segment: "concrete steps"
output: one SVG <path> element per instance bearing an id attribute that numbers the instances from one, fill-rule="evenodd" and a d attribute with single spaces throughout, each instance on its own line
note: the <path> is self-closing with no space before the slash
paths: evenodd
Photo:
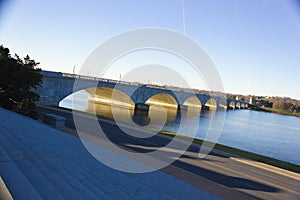
<path id="1" fill-rule="evenodd" d="M 64 199 L 164 199 L 195 199 L 184 196 L 185 192 L 179 191 L 185 189 L 189 194 L 194 193 L 199 196 L 196 189 L 173 178 L 160 172 L 154 172 L 150 174 L 133 174 L 120 172 L 106 166 L 91 156 L 82 144 L 79 138 L 65 134 L 46 125 L 8 111 L 4 111 L 0 107 L 0 174 L 8 189 L 14 199 L 53 199 L 57 200 Z"/>
<path id="2" fill-rule="evenodd" d="M 0 135 L 0 149 L 1 153 L 0 164 L 0 176 L 2 177 L 3 181 L 14 199 L 42 199 L 36 190 L 27 178 L 20 170 L 10 156 L 4 149 L 7 145 L 11 146 L 10 145 L 6 138 L 3 137 L 3 135 Z M 0 131 L 2 132 L 1 128 Z"/>
<path id="3" fill-rule="evenodd" d="M 1 130 L 2 134 L 2 142 L 6 149 L 7 147 L 14 158 L 14 162 L 36 191 L 42 199 L 60 199 L 64 198 L 69 199 L 118 199 L 122 196 L 122 199 L 153 199 L 153 193 L 148 189 L 124 174 L 111 169 L 110 173 L 107 173 L 107 167 L 101 164 L 93 158 L 88 159 L 86 163 L 79 158 L 85 157 L 87 152 L 84 148 L 75 154 L 72 148 L 79 145 L 81 141 L 75 142 L 61 140 L 57 143 L 50 142 L 46 139 L 42 137 L 35 138 L 35 144 L 31 144 L 26 139 L 27 135 L 18 130 L 12 134 Z M 66 148 L 72 149 L 66 152 Z M 68 136 L 72 140 L 73 136 Z"/>
<path id="4" fill-rule="evenodd" d="M 123 199 L 136 199 L 137 197 L 140 199 L 153 199 L 154 193 L 146 187 L 142 185 L 138 182 L 118 171 L 111 169 L 101 164 L 90 155 L 89 154 L 90 158 L 83 161 L 80 159 L 72 158 L 72 155 L 58 153 L 56 156 L 62 160 L 66 157 L 68 158 L 68 162 L 58 163 L 58 165 L 65 169 L 70 175 L 78 180 L 90 190 L 98 196 L 103 197 L 100 199 L 108 198 L 108 194 L 110 199 L 119 199 L 121 195 Z M 82 153 L 86 153 L 84 149 L 84 152 L 78 151 L 77 157 Z M 163 195 L 159 196 L 162 197 Z M 84 157 L 84 155 L 81 156 Z"/>
<path id="5" fill-rule="evenodd" d="M 95 200 L 101 197 L 103 198 L 105 197 L 109 197 L 104 194 L 101 194 L 101 196 L 98 194 L 96 194 L 91 191 L 83 184 L 76 179 L 66 171 L 62 170 L 58 171 L 57 170 L 57 174 L 61 177 L 67 182 L 69 183 L 72 188 L 76 191 L 77 191 L 78 196 L 79 196 L 86 199 L 92 200 L 96 199 Z"/>
<path id="6" fill-rule="evenodd" d="M 32 157 L 27 157 L 29 149 L 22 145 L 22 143 L 16 137 L 0 128 L 1 133 L 1 143 L 0 141 L 1 146 L 5 147 L 10 150 L 6 153 L 11 157 L 13 163 L 27 180 L 37 193 L 39 197 L 33 198 L 44 199 L 63 199 L 63 197 L 55 188 L 45 177 L 31 162 Z M 16 188 L 16 185 L 13 185 L 12 188 Z M 10 174 L 19 178 L 12 173 Z M 23 194 L 21 198 L 24 198 Z"/>
<path id="7" fill-rule="evenodd" d="M 41 171 L 44 171 L 45 175 L 58 190 L 65 196 L 69 196 L 74 192 L 70 189 L 72 188 L 76 191 L 77 197 L 71 197 L 77 199 L 81 197 L 88 199 L 93 199 L 101 197 L 103 198 L 107 198 L 109 197 L 102 192 L 95 193 L 95 192 L 90 190 L 86 185 L 82 184 L 80 180 L 84 178 L 88 174 L 85 170 L 77 166 L 77 164 L 68 159 L 64 158 L 66 154 L 57 155 L 53 152 L 48 153 L 44 154 L 39 152 L 37 147 L 34 151 L 38 161 L 36 164 Z M 64 184 L 60 184 L 60 182 L 64 182 Z M 65 184 L 66 188 L 63 188 Z M 59 153 L 59 148 L 58 151 Z"/>
<path id="8" fill-rule="evenodd" d="M 109 198 L 118 199 L 121 195 L 123 199 L 134 199 L 138 197 L 141 199 L 152 199 L 156 196 L 159 197 L 163 197 L 167 198 L 167 195 L 164 195 L 163 192 L 154 192 L 148 189 L 150 188 L 143 185 L 133 179 L 125 173 L 123 173 L 110 169 L 109 173 L 106 172 L 108 171 L 107 167 L 101 164 L 91 156 L 89 155 L 91 158 L 87 159 L 83 162 L 81 158 L 86 157 L 87 152 L 83 147 L 81 150 L 77 148 L 75 155 L 72 147 L 82 145 L 80 141 L 72 136 L 64 135 L 66 137 L 70 137 L 69 140 L 64 141 L 64 139 L 60 137 L 60 142 L 56 141 L 54 146 L 52 142 L 48 143 L 42 144 L 42 141 L 37 142 L 42 145 L 44 149 L 51 150 L 51 157 L 48 152 L 39 153 L 39 151 L 35 149 L 35 156 L 44 161 L 48 167 L 56 168 L 54 166 L 60 166 L 60 168 L 68 172 L 73 178 L 81 181 L 83 185 L 99 197 L 108 198 L 107 193 L 109 196 Z M 70 149 L 70 151 L 66 151 L 65 148 Z M 74 138 L 77 142 L 72 141 Z M 57 163 L 53 163 L 54 159 Z M 92 181 L 92 184 L 88 183 Z M 63 145 L 60 144 L 61 141 Z M 52 162 L 49 162 L 50 159 Z M 62 154 L 62 150 L 64 153 Z"/>
<path id="9" fill-rule="evenodd" d="M 53 157 L 45 156 L 42 151 L 46 147 L 42 148 L 37 145 L 29 146 L 25 147 L 24 140 L 22 143 L 22 134 L 18 134 L 18 136 L 5 134 L 5 132 L 1 130 L 2 134 L 1 142 L 6 144 L 4 146 L 9 148 L 13 156 L 17 158 L 14 162 L 21 172 L 26 178 L 30 183 L 25 183 L 33 186 L 42 199 L 99 199 L 96 195 L 92 193 L 83 185 L 74 178 L 73 179 L 68 176 L 64 173 L 59 168 L 55 168 L 55 164 L 59 164 L 57 158 Z M 11 143 L 8 138 L 15 138 L 15 144 Z M 56 161 L 52 164 L 51 161 Z M 3 137 L 4 136 L 9 137 L 7 138 Z M 38 199 L 36 196 L 34 199 Z"/>
<path id="10" fill-rule="evenodd" d="M 159 198 L 167 199 L 167 195 L 164 194 L 163 191 L 155 192 L 146 185 L 142 184 L 138 181 L 132 178 L 129 173 L 125 173 L 110 169 L 108 171 L 108 167 L 102 164 L 99 164 L 99 161 L 91 157 L 91 158 L 86 160 L 86 162 L 79 162 L 75 159 L 71 159 L 70 162 L 72 166 L 76 166 L 76 173 L 84 173 L 79 175 L 84 183 L 85 185 L 89 185 L 89 181 L 93 182 L 94 189 L 101 189 L 107 194 L 111 197 L 109 198 L 118 199 L 121 195 L 123 199 L 152 199 L 156 197 Z M 74 170 L 68 170 L 71 174 Z M 87 175 L 88 173 L 89 177 L 84 176 L 83 174 Z M 60 154 L 57 156 L 66 156 Z M 101 187 L 102 184 L 107 187 Z M 87 181 L 84 180 L 87 179 Z"/>
<path id="11" fill-rule="evenodd" d="M 51 182 L 56 188 L 63 196 L 64 198 L 69 199 L 82 199 L 85 197 L 81 197 L 77 191 L 73 188 L 61 177 L 55 172 L 57 171 L 50 171 L 46 173 L 45 174 L 45 175 L 50 182 L 51 180 Z"/>

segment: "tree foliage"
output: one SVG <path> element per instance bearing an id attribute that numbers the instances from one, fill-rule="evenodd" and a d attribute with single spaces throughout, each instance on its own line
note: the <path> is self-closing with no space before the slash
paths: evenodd
<path id="1" fill-rule="evenodd" d="M 39 100 L 39 95 L 34 92 L 37 87 L 41 85 L 42 81 L 42 76 L 40 73 L 41 69 L 37 68 L 38 63 L 31 59 L 28 55 L 22 59 L 16 54 L 12 57 L 8 48 L 6 48 L 1 45 L 0 48 L 0 106 L 17 112 L 29 116 L 34 117 L 35 113 L 34 114 L 35 106 L 35 102 Z"/>
<path id="2" fill-rule="evenodd" d="M 299 112 L 300 108 L 299 106 L 292 104 L 294 103 L 279 101 L 277 101 L 273 103 L 273 108 L 279 110 L 283 110 L 293 112 Z"/>

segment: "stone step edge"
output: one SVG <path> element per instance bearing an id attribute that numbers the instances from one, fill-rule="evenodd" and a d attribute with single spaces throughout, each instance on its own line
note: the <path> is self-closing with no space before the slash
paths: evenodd
<path id="1" fill-rule="evenodd" d="M 1 176 L 0 177 L 0 199 L 11 200 L 13 200 L 12 196 L 9 191 L 4 182 Z"/>

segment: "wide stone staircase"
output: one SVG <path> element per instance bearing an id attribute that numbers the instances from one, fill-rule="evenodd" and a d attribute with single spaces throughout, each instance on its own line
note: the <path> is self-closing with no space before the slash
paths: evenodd
<path id="1" fill-rule="evenodd" d="M 107 167 L 91 156 L 82 144 L 79 138 L 63 133 L 44 124 L 0 108 L 0 178 L 4 184 L 0 185 L 0 199 L 93 199 L 211 199 L 215 198 L 207 193 L 159 171 L 142 174 L 134 174 L 121 172 Z"/>

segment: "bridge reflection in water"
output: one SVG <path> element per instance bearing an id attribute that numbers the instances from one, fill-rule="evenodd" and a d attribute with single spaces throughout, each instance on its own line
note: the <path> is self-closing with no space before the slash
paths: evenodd
<path id="1" fill-rule="evenodd" d="M 154 119 L 159 119 L 163 115 L 167 116 L 166 117 L 165 123 L 172 123 L 180 116 L 178 116 L 180 112 L 178 112 L 177 108 L 163 107 L 159 106 L 151 105 L 148 112 L 136 110 L 136 111 L 132 108 L 126 107 L 114 106 L 103 104 L 104 103 L 89 102 L 87 105 L 87 109 L 85 110 L 81 110 L 83 111 L 91 113 L 95 113 L 99 116 L 110 119 L 116 119 L 117 117 L 118 121 L 120 121 L 125 123 L 130 121 L 131 120 L 132 120 L 139 125 L 146 125 L 150 123 L 151 121 L 152 125 L 159 125 L 160 123 L 156 120 Z M 188 112 L 190 113 L 195 113 L 193 112 Z M 198 113 L 198 117 L 199 115 L 201 113 Z M 192 114 L 187 115 L 192 116 Z"/>

